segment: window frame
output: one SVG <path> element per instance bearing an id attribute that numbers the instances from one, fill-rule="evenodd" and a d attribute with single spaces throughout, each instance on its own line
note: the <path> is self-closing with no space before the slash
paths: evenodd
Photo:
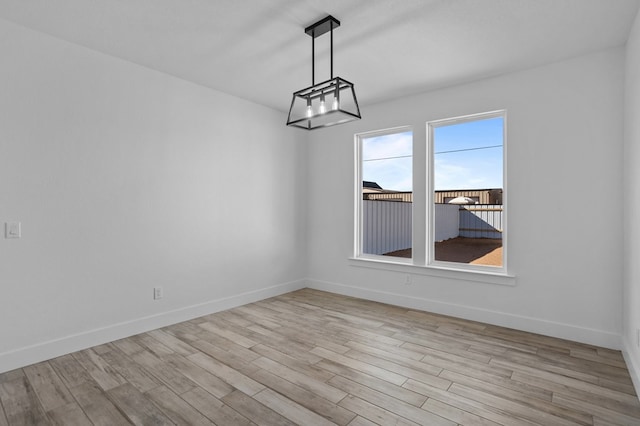
<path id="1" fill-rule="evenodd" d="M 503 275 L 507 274 L 507 257 L 508 252 L 507 245 L 507 217 L 507 201 L 508 197 L 507 180 L 507 111 L 504 109 L 487 112 L 428 121 L 426 125 L 427 145 L 426 155 L 427 189 L 426 200 L 427 205 L 426 214 L 427 228 L 426 245 L 426 266 L 465 271 L 473 271 Z M 434 128 L 494 118 L 503 118 L 502 133 L 502 192 L 502 215 L 502 247 L 503 251 L 502 266 L 476 265 L 455 262 L 439 261 L 435 260 L 435 243 L 434 239 L 435 233 L 434 173 L 435 169 L 434 162 L 435 158 L 434 151 Z"/>
<path id="2" fill-rule="evenodd" d="M 507 137 L 508 118 L 506 108 L 492 111 L 426 121 L 426 135 L 416 132 L 413 125 L 407 125 L 377 130 L 355 133 L 354 138 L 354 164 L 355 168 L 354 203 L 354 225 L 353 256 L 349 258 L 351 266 L 435 277 L 463 281 L 512 286 L 516 285 L 516 278 L 508 269 L 508 249 L 507 226 L 508 212 Z M 503 254 L 503 263 L 501 267 L 486 265 L 473 265 L 454 262 L 434 261 L 434 201 L 433 128 L 439 125 L 452 124 L 491 118 L 503 117 L 503 152 L 502 156 L 503 178 L 503 230 L 502 234 Z M 412 258 L 402 258 L 362 253 L 363 244 L 362 161 L 362 139 L 409 131 L 412 132 L 413 173 Z M 423 192 L 415 193 L 422 179 L 426 180 Z M 425 158 L 423 163 L 419 158 Z"/>
<path id="3" fill-rule="evenodd" d="M 413 126 L 406 125 L 391 128 L 357 133 L 354 136 L 354 144 L 355 150 L 354 155 L 356 167 L 356 174 L 354 194 L 355 227 L 354 240 L 354 257 L 358 259 L 366 259 L 382 261 L 389 261 L 393 263 L 400 263 L 413 264 L 413 249 L 412 252 L 412 258 L 404 258 L 364 253 L 363 250 L 364 241 L 363 193 L 363 172 L 362 168 L 363 164 L 362 141 L 368 138 L 383 136 L 400 133 L 412 132 L 412 158 L 415 158 L 415 134 Z M 415 211 L 412 204 L 412 235 L 415 223 Z M 412 166 L 412 180 L 415 180 L 415 173 Z M 412 250 L 414 243 L 414 239 L 412 236 Z"/>

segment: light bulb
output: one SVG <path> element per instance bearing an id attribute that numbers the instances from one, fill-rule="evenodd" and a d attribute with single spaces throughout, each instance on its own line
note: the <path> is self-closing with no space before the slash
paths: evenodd
<path id="1" fill-rule="evenodd" d="M 313 112 L 311 103 L 311 99 L 307 99 L 307 103 L 306 116 L 307 118 L 311 118 L 313 116 Z"/>
<path id="2" fill-rule="evenodd" d="M 338 110 L 339 108 L 339 101 L 337 97 L 334 97 L 332 104 L 332 110 Z"/>
<path id="3" fill-rule="evenodd" d="M 321 94 L 320 102 L 319 107 L 319 112 L 320 114 L 324 114 L 326 111 L 326 107 L 324 94 Z"/>

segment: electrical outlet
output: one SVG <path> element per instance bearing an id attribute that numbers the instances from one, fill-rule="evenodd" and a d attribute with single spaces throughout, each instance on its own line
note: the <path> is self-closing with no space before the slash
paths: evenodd
<path id="1" fill-rule="evenodd" d="M 8 239 L 17 239 L 21 238 L 21 223 L 19 222 L 6 222 L 5 225 L 5 238 Z"/>
<path id="2" fill-rule="evenodd" d="M 163 291 L 162 287 L 154 287 L 153 297 L 155 301 L 163 298 Z"/>
<path id="3" fill-rule="evenodd" d="M 405 278 L 405 285 L 407 285 L 407 286 L 412 284 L 412 276 L 409 274 L 407 274 Z"/>

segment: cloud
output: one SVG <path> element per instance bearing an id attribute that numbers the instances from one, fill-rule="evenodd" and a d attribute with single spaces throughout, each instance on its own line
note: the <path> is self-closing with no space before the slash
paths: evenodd
<path id="1" fill-rule="evenodd" d="M 399 133 L 368 138 L 363 139 L 363 161 L 393 157 L 412 155 L 412 147 L 413 143 L 412 132 L 405 132 L 403 133 Z"/>
<path id="2" fill-rule="evenodd" d="M 502 179 L 502 168 L 494 163 L 488 168 L 486 163 L 480 163 L 476 161 L 458 161 L 454 162 L 441 158 L 436 157 L 434 164 L 434 190 L 457 189 L 471 189 L 500 188 L 503 186 Z"/>
<path id="3" fill-rule="evenodd" d="M 472 169 L 458 164 L 448 162 L 444 160 L 436 159 L 434 162 L 434 190 L 451 189 L 464 189 L 469 187 L 468 181 L 473 177 Z"/>
<path id="4" fill-rule="evenodd" d="M 362 150 L 363 162 L 362 166 L 363 180 L 372 181 L 376 182 L 385 189 L 401 191 L 412 191 L 412 149 L 413 141 L 412 132 L 405 132 L 367 138 L 363 140 Z"/>
<path id="5" fill-rule="evenodd" d="M 411 191 L 412 187 L 412 158 L 395 159 L 368 162 L 364 162 L 362 170 L 364 180 L 377 182 L 382 188 L 387 189 L 401 191 Z"/>

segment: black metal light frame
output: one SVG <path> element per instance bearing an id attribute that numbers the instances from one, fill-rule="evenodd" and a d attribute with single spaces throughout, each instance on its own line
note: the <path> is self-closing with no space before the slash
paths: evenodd
<path id="1" fill-rule="evenodd" d="M 360 111 L 353 83 L 342 78 L 333 76 L 333 29 L 340 27 L 340 22 L 330 15 L 304 29 L 305 33 L 312 37 L 312 85 L 304 89 L 294 92 L 288 116 L 287 125 L 309 130 L 331 126 L 361 119 Z M 330 79 L 317 84 L 315 82 L 315 38 L 316 38 L 330 31 L 331 39 L 330 62 Z M 328 109 L 325 102 L 326 98 L 332 99 L 332 106 Z M 320 102 L 318 108 L 313 110 L 314 101 Z M 296 113 L 296 109 L 301 111 Z"/>

